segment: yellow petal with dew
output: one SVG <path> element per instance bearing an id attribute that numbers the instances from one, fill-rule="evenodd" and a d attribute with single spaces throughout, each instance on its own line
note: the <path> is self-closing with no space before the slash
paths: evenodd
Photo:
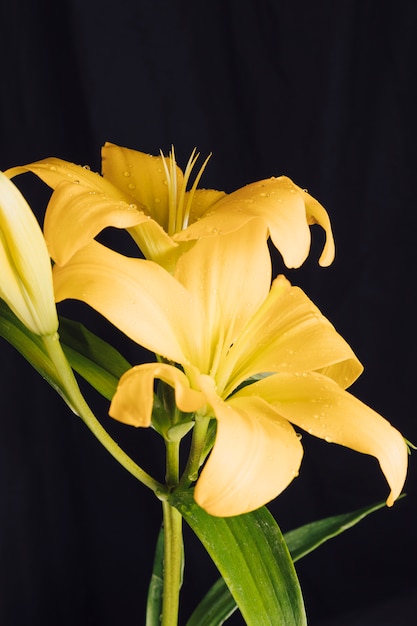
<path id="1" fill-rule="evenodd" d="M 41 230 L 35 216 L 20 191 L 4 174 L 0 171 L 0 264 L 1 268 L 0 285 L 0 296 L 23 323 L 33 332 L 39 335 L 47 335 L 55 333 L 58 327 L 58 321 L 53 294 L 51 265 L 49 256 Z"/>
<path id="2" fill-rule="evenodd" d="M 301 289 L 297 287 L 293 287 L 285 277 L 279 276 L 274 281 L 268 296 L 262 305 L 256 312 L 236 340 L 227 357 L 222 363 L 218 375 L 221 380 L 228 380 L 228 393 L 246 379 L 255 374 L 263 372 L 282 372 L 293 373 L 316 370 L 327 368 L 334 378 L 346 388 L 362 373 L 363 368 L 348 344 Z"/>
<path id="3" fill-rule="evenodd" d="M 225 192 L 212 189 L 196 189 L 193 193 L 190 210 L 189 222 L 190 224 L 200 219 L 204 213 L 209 211 L 211 207 L 217 203 L 218 201 L 226 196 Z M 173 235 L 175 240 L 177 235 Z M 189 192 L 185 195 L 188 196 Z"/>
<path id="4" fill-rule="evenodd" d="M 299 439 L 290 424 L 271 407 L 260 398 L 246 398 L 225 403 L 209 387 L 210 381 L 206 381 L 205 390 L 217 419 L 217 432 L 214 447 L 198 480 L 195 490 L 195 501 L 211 515 L 226 517 L 249 512 L 264 505 L 281 493 L 298 474 L 303 452 Z"/>
<path id="5" fill-rule="evenodd" d="M 192 299 L 189 293 L 165 270 L 153 262 L 140 259 L 128 258 L 94 241 L 74 255 L 64 267 L 55 266 L 53 271 L 55 294 L 57 302 L 70 298 L 81 300 L 95 309 L 134 341 L 148 349 L 169 359 L 181 363 L 188 362 L 183 350 L 190 336 L 194 336 L 201 331 L 194 326 L 201 322 L 188 312 L 192 310 Z"/>
<path id="6" fill-rule="evenodd" d="M 161 156 L 154 156 L 131 149 L 121 147 L 108 142 L 102 147 L 102 169 L 104 177 L 126 193 L 130 195 L 132 202 L 137 202 L 146 206 L 152 218 L 167 231 L 169 222 L 169 187 L 165 167 L 169 163 L 169 159 Z M 175 165 L 176 184 L 180 187 L 182 183 L 183 175 L 179 167 Z"/>
<path id="7" fill-rule="evenodd" d="M 387 420 L 349 393 L 340 388 L 333 380 L 316 373 L 304 373 L 300 375 L 274 375 L 246 387 L 237 393 L 237 397 L 260 396 L 274 406 L 281 415 L 296 426 L 315 436 L 332 443 L 336 443 L 352 449 L 358 452 L 376 457 L 391 489 L 387 502 L 390 507 L 401 492 L 406 478 L 408 458 L 407 447 L 402 436 Z"/>
<path id="8" fill-rule="evenodd" d="M 311 238 L 309 224 L 312 218 L 308 212 L 305 204 L 306 196 L 310 197 L 287 177 L 283 176 L 252 183 L 222 198 L 203 215 L 199 221 L 191 225 L 184 231 L 178 234 L 178 240 L 186 240 L 210 235 L 219 231 L 228 232 L 232 231 L 254 217 L 261 217 L 274 244 L 281 254 L 287 267 L 292 268 L 299 267 L 307 257 L 310 249 Z M 321 260 L 322 264 L 331 262 L 331 244 L 333 240 L 330 224 L 325 221 L 321 214 L 319 223 L 326 229 L 326 237 L 330 240 L 325 255 Z"/>
<path id="9" fill-rule="evenodd" d="M 27 172 L 31 172 L 37 176 L 50 187 L 54 190 L 62 181 L 71 182 L 77 184 L 82 184 L 90 188 L 95 191 L 111 195 L 115 193 L 114 186 L 97 173 L 90 170 L 89 167 L 78 165 L 68 161 L 54 157 L 51 157 L 25 165 L 10 168 L 4 173 L 10 178 Z M 116 199 L 123 199 L 124 195 L 118 191 Z"/>
<path id="10" fill-rule="evenodd" d="M 174 388 L 176 403 L 180 410 L 186 412 L 196 411 L 204 405 L 206 401 L 203 394 L 190 388 L 189 380 L 183 372 L 177 368 L 168 364 L 158 363 L 147 363 L 128 370 L 120 379 L 117 390 L 112 400 L 109 411 L 109 415 L 118 421 L 138 427 L 149 427 L 151 422 L 154 392 L 154 382 L 156 378 L 162 380 Z"/>
<path id="11" fill-rule="evenodd" d="M 115 198 L 118 194 L 110 195 L 92 190 L 88 185 L 62 182 L 56 188 L 49 201 L 44 220 L 44 233 L 50 255 L 58 265 L 63 265 L 68 262 L 72 255 L 91 241 L 103 230 L 109 226 L 121 229 L 132 227 L 144 222 L 148 222 L 149 218 L 137 204 L 129 204 L 124 200 Z"/>

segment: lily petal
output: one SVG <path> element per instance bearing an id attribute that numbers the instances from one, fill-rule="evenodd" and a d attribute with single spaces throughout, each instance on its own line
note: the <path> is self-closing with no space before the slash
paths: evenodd
<path id="1" fill-rule="evenodd" d="M 327 373 L 344 387 L 349 386 L 362 372 L 363 368 L 350 347 L 302 290 L 292 286 L 283 275 L 273 281 L 269 295 L 239 336 L 222 364 L 222 369 L 218 374 L 219 379 L 229 379 L 228 392 L 252 375 L 262 372 L 282 372 L 293 373 L 318 370 L 326 368 Z"/>
<path id="2" fill-rule="evenodd" d="M 325 209 L 307 194 L 287 177 L 283 176 L 252 183 L 222 198 L 205 213 L 200 221 L 196 222 L 177 235 L 177 240 L 187 240 L 210 235 L 218 231 L 229 232 L 239 227 L 246 221 L 254 217 L 262 218 L 274 244 L 280 252 L 287 267 L 292 268 L 299 267 L 308 256 L 311 239 L 309 223 L 318 223 L 325 229 L 328 244 L 320 259 L 322 265 L 331 264 L 334 254 L 333 237 Z"/>
<path id="3" fill-rule="evenodd" d="M 49 335 L 55 333 L 58 327 L 58 320 L 53 295 L 51 263 L 41 229 L 32 211 L 21 193 L 9 179 L 0 171 L 0 264 L 1 268 L 0 285 L 0 296 L 23 323 L 33 332 L 39 335 Z"/>
<path id="4" fill-rule="evenodd" d="M 191 205 L 189 222 L 190 224 L 198 220 L 216 204 L 218 201 L 226 196 L 225 192 L 212 189 L 205 189 L 201 188 L 194 190 Z M 176 234 L 172 237 L 176 239 L 177 235 Z M 186 196 L 188 197 L 189 193 L 187 191 Z"/>
<path id="5" fill-rule="evenodd" d="M 114 199 L 121 195 L 116 191 L 111 196 L 91 189 L 91 187 L 80 184 L 61 182 L 52 195 L 46 211 L 44 225 L 44 233 L 50 255 L 58 265 L 63 265 L 68 262 L 72 255 L 91 241 L 104 229 L 111 226 L 122 229 L 132 227 L 149 220 L 149 216 L 135 204 L 129 204 L 123 199 Z"/>
<path id="6" fill-rule="evenodd" d="M 79 299 L 90 305 L 133 340 L 148 349 L 178 363 L 187 363 L 188 359 L 183 350 L 192 337 L 201 335 L 201 315 L 195 315 L 195 304 L 191 296 L 178 281 L 156 263 L 140 259 L 128 258 L 94 241 L 75 254 L 64 267 L 55 266 L 53 271 L 56 302 L 69 298 Z"/>
<path id="7" fill-rule="evenodd" d="M 321 255 L 319 259 L 319 264 L 324 267 L 328 266 L 333 262 L 335 255 L 335 246 L 329 217 L 323 206 L 314 198 L 304 190 L 299 190 L 302 192 L 306 208 L 306 213 L 308 222 L 310 225 L 317 224 L 323 228 L 326 234 L 326 241 Z"/>
<path id="8" fill-rule="evenodd" d="M 151 424 L 154 390 L 154 382 L 155 378 L 161 379 L 175 389 L 175 397 L 177 406 L 184 412 L 192 412 L 197 410 L 205 404 L 206 400 L 203 394 L 190 388 L 189 380 L 183 372 L 177 368 L 168 364 L 158 363 L 149 363 L 134 367 L 126 372 L 120 379 L 117 390 L 112 400 L 109 411 L 109 415 L 118 421 L 138 427 L 147 427 Z"/>
<path id="9" fill-rule="evenodd" d="M 297 475 L 303 454 L 303 449 L 295 432 L 289 423 L 280 417 L 277 412 L 260 398 L 250 398 L 238 399 L 225 403 L 216 394 L 209 379 L 205 377 L 205 392 L 209 398 L 217 419 L 217 432 L 214 447 L 198 480 L 194 493 L 196 502 L 210 514 L 223 517 L 242 514 L 256 509 L 273 499 L 286 488 Z"/>
<path id="10" fill-rule="evenodd" d="M 359 452 L 376 457 L 391 489 L 386 505 L 391 506 L 400 494 L 406 478 L 408 457 L 406 444 L 401 434 L 384 418 L 350 394 L 342 389 L 333 380 L 316 373 L 305 373 L 301 375 L 273 375 L 246 387 L 237 393 L 237 397 L 260 396 L 273 405 L 282 416 L 300 428 L 319 438 L 348 447 Z"/>
<path id="11" fill-rule="evenodd" d="M 103 176 L 117 187 L 129 194 L 133 201 L 146 206 L 152 218 L 168 232 L 169 214 L 169 194 L 164 163 L 169 166 L 169 159 L 151 155 L 131 149 L 120 147 L 107 141 L 102 149 L 102 164 Z M 178 188 L 182 185 L 183 173 L 179 167 L 175 165 Z"/>
<path id="12" fill-rule="evenodd" d="M 104 180 L 102 176 L 92 171 L 88 168 L 54 157 L 49 158 L 38 161 L 22 166 L 16 166 L 5 171 L 5 175 L 10 178 L 27 172 L 31 172 L 37 176 L 50 187 L 54 189 L 63 181 L 72 182 L 76 184 L 82 184 L 95 191 L 112 195 L 115 189 L 111 183 Z M 123 194 L 119 191 L 116 199 L 124 199 Z"/>
<path id="13" fill-rule="evenodd" d="M 192 362 L 202 371 L 208 372 L 217 366 L 217 362 L 229 349 L 244 325 L 265 299 L 269 292 L 271 276 L 271 264 L 268 249 L 265 243 L 264 228 L 260 220 L 252 220 L 252 223 L 232 233 L 202 239 L 195 244 L 193 248 L 178 260 L 174 275 L 201 304 L 205 313 L 203 338 L 206 345 L 195 339 L 196 343 Z M 203 362 L 201 357 L 204 352 L 209 361 Z"/>

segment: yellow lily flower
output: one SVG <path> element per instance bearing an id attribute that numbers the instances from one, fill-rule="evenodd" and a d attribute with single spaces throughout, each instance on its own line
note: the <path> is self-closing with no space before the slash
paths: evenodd
<path id="1" fill-rule="evenodd" d="M 385 419 L 344 390 L 361 374 L 362 367 L 349 346 L 301 289 L 293 286 L 281 275 L 271 283 L 271 265 L 267 247 L 259 245 L 266 235 L 262 220 L 256 220 L 236 231 L 201 241 L 177 261 L 174 277 L 154 262 L 122 256 L 94 241 L 75 253 L 65 266 L 54 268 L 54 285 L 57 302 L 70 297 L 80 299 L 96 309 L 132 339 L 169 361 L 143 364 L 132 368 L 121 378 L 109 412 L 112 417 L 127 424 L 146 427 L 151 424 L 154 380 L 158 378 L 174 388 L 176 403 L 181 412 L 195 412 L 197 420 L 217 419 L 217 431 L 214 446 L 197 480 L 195 491 L 195 500 L 212 515 L 223 516 L 237 515 L 260 507 L 281 493 L 298 473 L 303 453 L 302 445 L 293 425 L 319 437 L 376 457 L 391 489 L 387 502 L 390 506 L 401 492 L 407 470 L 407 450 L 402 436 Z M 269 373 L 264 379 L 242 387 L 242 383 L 259 373 Z"/>
<path id="2" fill-rule="evenodd" d="M 0 296 L 28 329 L 39 335 L 51 335 L 57 331 L 58 323 L 53 291 L 51 263 L 41 229 L 31 209 L 20 192 L 4 173 L 0 171 Z"/>
<path id="3" fill-rule="evenodd" d="M 89 243 L 103 229 L 109 226 L 128 229 L 146 258 L 159 263 L 172 272 L 179 256 L 199 238 L 233 231 L 249 221 L 261 219 L 266 233 L 280 252 L 287 267 L 299 267 L 309 254 L 311 236 L 309 226 L 316 223 L 325 230 L 327 239 L 319 263 L 326 267 L 334 259 L 334 243 L 328 214 L 316 200 L 285 176 L 271 178 L 250 184 L 230 194 L 219 191 L 196 188 L 208 159 L 204 163 L 189 190 L 187 188 L 192 170 L 198 157 L 194 150 L 183 173 L 177 165 L 173 148 L 169 157 L 150 155 L 106 142 L 102 150 L 102 177 L 86 168 L 57 158 L 50 158 L 30 164 L 9 169 L 6 174 L 11 177 L 30 170 L 54 189 L 45 217 L 44 231 L 50 254 L 57 264 L 64 265 L 76 251 Z"/>

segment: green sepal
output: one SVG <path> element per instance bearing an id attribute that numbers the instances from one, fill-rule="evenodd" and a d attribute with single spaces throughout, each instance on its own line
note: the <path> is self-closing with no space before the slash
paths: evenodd
<path id="1" fill-rule="evenodd" d="M 268 626 L 272 623 L 276 626 L 302 626 L 306 624 L 306 619 L 301 591 L 292 560 L 276 521 L 265 507 L 243 515 L 225 518 L 215 517 L 208 514 L 194 502 L 192 490 L 174 493 L 170 499 L 170 503 L 177 508 L 200 540 L 218 568 L 248 626 Z"/>

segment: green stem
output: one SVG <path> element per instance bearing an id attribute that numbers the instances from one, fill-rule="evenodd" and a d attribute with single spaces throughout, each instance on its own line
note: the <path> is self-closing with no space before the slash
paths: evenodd
<path id="1" fill-rule="evenodd" d="M 162 626 L 177 626 L 178 622 L 179 601 L 182 573 L 183 543 L 182 532 L 182 515 L 178 510 L 170 505 L 168 501 L 163 501 L 164 545 L 163 595 L 162 608 Z M 167 441 L 166 446 L 167 457 L 166 458 L 166 482 L 168 486 L 174 487 L 178 484 L 179 474 L 179 456 L 180 442 L 175 441 L 171 442 Z"/>
<path id="2" fill-rule="evenodd" d="M 182 542 L 182 517 L 180 512 L 166 501 L 163 501 L 164 539 L 164 556 L 163 589 L 162 614 L 161 626 L 178 626 L 179 599 L 182 573 L 182 555 L 183 551 Z"/>
<path id="3" fill-rule="evenodd" d="M 158 497 L 162 499 L 168 495 L 168 489 L 148 474 L 129 457 L 117 444 L 106 431 L 92 412 L 81 393 L 72 370 L 62 350 L 59 340 L 58 333 L 54 335 L 44 336 L 42 338 L 48 354 L 51 359 L 62 384 L 66 399 L 70 401 L 70 405 L 72 409 L 83 421 L 108 452 L 131 474 L 138 480 L 155 492 Z"/>
<path id="4" fill-rule="evenodd" d="M 184 488 L 189 486 L 197 477 L 206 441 L 207 430 L 210 422 L 210 418 L 200 416 L 196 415 L 195 420 L 190 451 L 186 466 L 182 476 L 177 487 Z"/>

